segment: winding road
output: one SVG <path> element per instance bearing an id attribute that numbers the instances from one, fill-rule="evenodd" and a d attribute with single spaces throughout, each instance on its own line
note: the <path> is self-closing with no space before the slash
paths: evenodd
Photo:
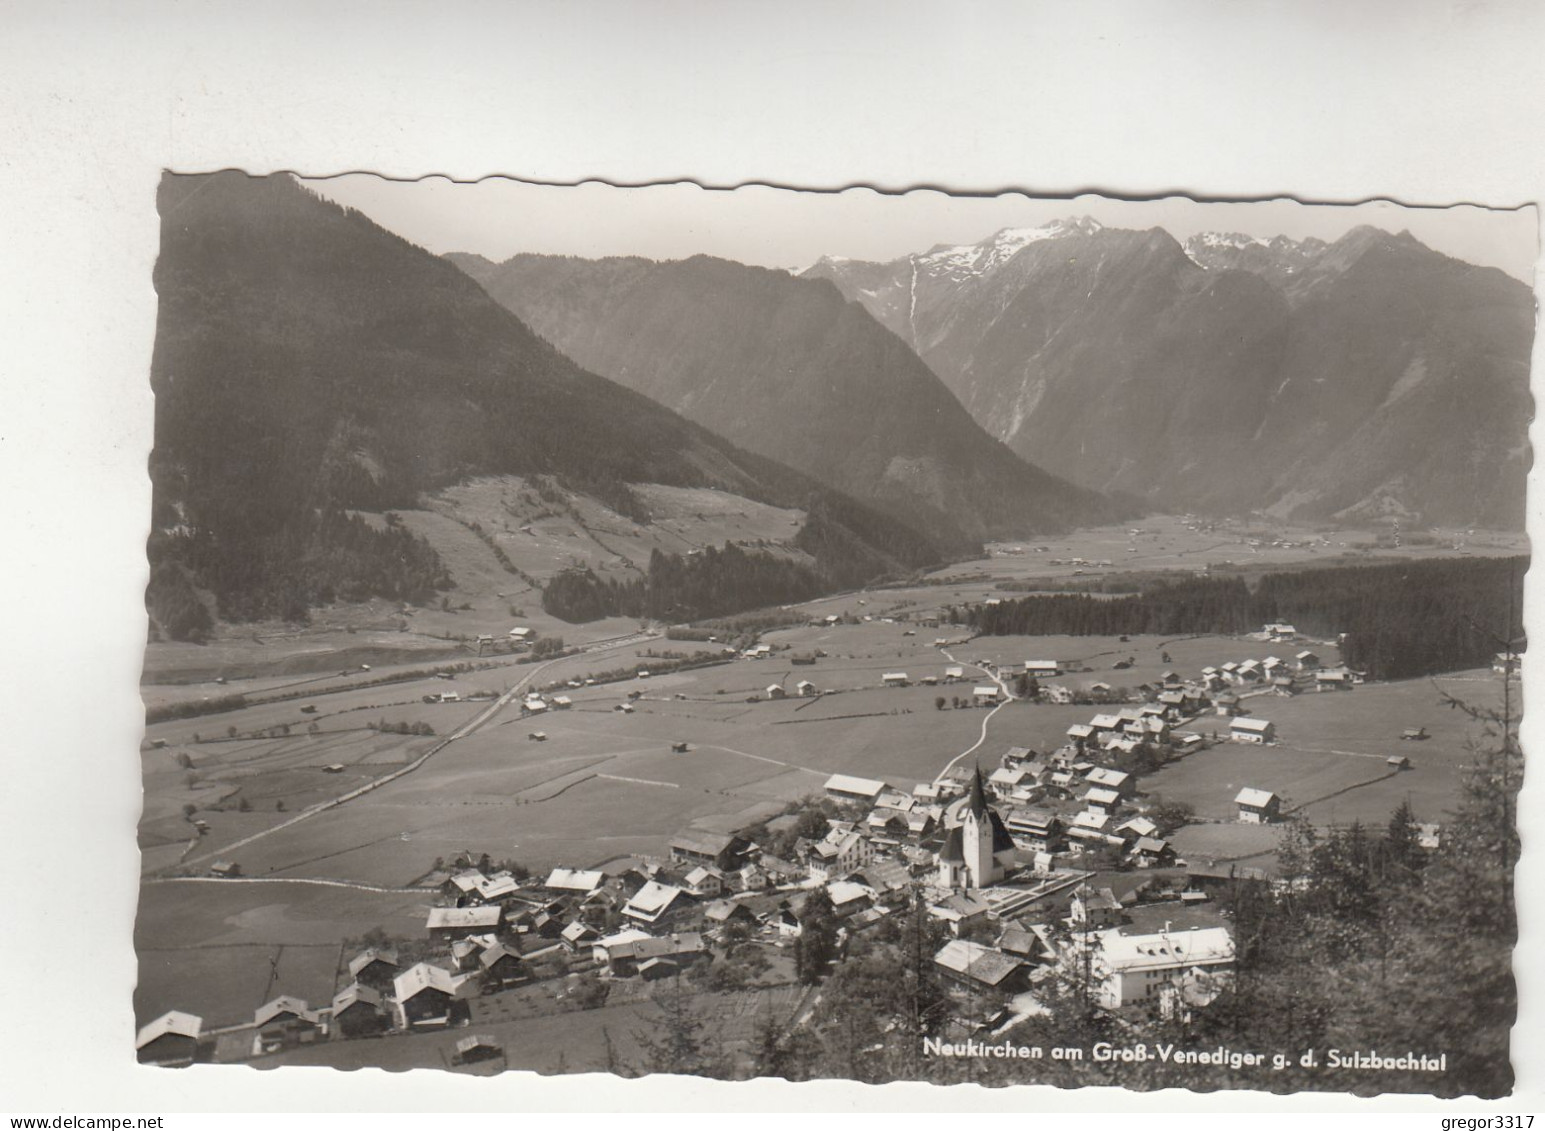
<path id="1" fill-rule="evenodd" d="M 974 753 L 985 743 L 991 718 L 1015 699 L 1004 680 L 996 673 L 978 665 L 969 664 L 957 659 L 948 649 L 940 646 L 939 651 L 950 661 L 963 667 L 990 677 L 1000 690 L 1002 697 L 998 704 L 983 717 L 979 737 L 974 744 L 950 760 L 941 770 L 934 780 L 935 784 L 940 783 L 961 760 Z"/>

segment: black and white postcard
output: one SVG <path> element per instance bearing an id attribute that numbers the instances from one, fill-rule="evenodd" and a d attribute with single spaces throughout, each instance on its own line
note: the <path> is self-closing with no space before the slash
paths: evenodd
<path id="1" fill-rule="evenodd" d="M 1498 1097 L 1511 1092 L 1520 698 L 1537 218 L 1533 210 L 879 193 L 333 177 L 167 172 L 159 183 L 148 589 L 135 1054 L 145 1064 L 268 1067 L 278 1088 L 297 1066 L 647 1076 Z"/>

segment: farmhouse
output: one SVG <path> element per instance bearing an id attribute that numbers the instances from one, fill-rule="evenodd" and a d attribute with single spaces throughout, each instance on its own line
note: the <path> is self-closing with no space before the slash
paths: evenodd
<path id="1" fill-rule="evenodd" d="M 978 706 L 998 703 L 1000 696 L 1000 690 L 994 685 L 981 685 L 973 688 L 972 696 Z"/>
<path id="2" fill-rule="evenodd" d="M 904 687 L 908 685 L 910 681 L 906 672 L 891 672 L 882 675 L 882 685 L 889 687 Z"/>
<path id="3" fill-rule="evenodd" d="M 1247 787 L 1240 790 L 1235 799 L 1238 810 L 1238 821 L 1246 823 L 1265 824 L 1276 820 L 1280 813 L 1281 799 L 1271 791 Z"/>
<path id="4" fill-rule="evenodd" d="M 934 957 L 934 962 L 948 981 L 972 990 L 988 990 L 1004 993 L 1017 992 L 1025 988 L 1028 983 L 1025 964 L 1020 960 L 977 942 L 963 939 L 951 939 Z"/>
<path id="5" fill-rule="evenodd" d="M 1122 799 L 1131 796 L 1135 793 L 1135 780 L 1132 774 L 1109 767 L 1094 767 L 1085 776 L 1085 781 L 1092 786 L 1115 791 Z"/>
<path id="6" fill-rule="evenodd" d="M 813 697 L 816 693 L 816 687 L 810 680 L 800 680 L 796 686 L 796 692 L 801 697 Z"/>
<path id="7" fill-rule="evenodd" d="M 857 801 L 872 805 L 887 788 L 886 783 L 871 779 L 865 779 L 843 774 L 834 774 L 824 783 L 827 795 L 839 801 L 850 802 Z"/>
<path id="8" fill-rule="evenodd" d="M 392 985 L 403 1028 L 439 1028 L 449 1026 L 453 1004 L 458 995 L 459 982 L 447 970 L 421 962 L 396 977 Z"/>
<path id="9" fill-rule="evenodd" d="M 342 990 L 332 999 L 331 1012 L 332 1024 L 340 1036 L 347 1038 L 371 1036 L 384 1031 L 390 1024 L 383 997 L 379 990 L 355 981 Z"/>
<path id="10" fill-rule="evenodd" d="M 1274 724 L 1268 720 L 1248 717 L 1236 717 L 1230 723 L 1230 736 L 1233 741 L 1257 744 L 1265 744 L 1273 742 L 1275 737 Z"/>
<path id="11" fill-rule="evenodd" d="M 860 867 L 873 857 L 873 846 L 868 840 L 851 831 L 840 831 L 833 829 L 822 841 L 809 847 L 807 858 L 807 865 L 813 879 L 829 880 L 848 873 Z"/>
<path id="12" fill-rule="evenodd" d="M 348 966 L 350 977 L 364 985 L 379 989 L 386 988 L 399 971 L 400 967 L 397 952 L 390 950 L 369 948 L 350 959 Z"/>
<path id="13" fill-rule="evenodd" d="M 1348 691 L 1353 688 L 1355 681 L 1353 673 L 1344 668 L 1318 671 L 1315 676 L 1316 688 L 1321 691 Z"/>
<path id="14" fill-rule="evenodd" d="M 596 960 L 605 962 L 614 977 L 629 977 L 635 974 L 648 974 L 643 968 L 653 963 L 652 970 L 667 967 L 662 973 L 672 973 L 708 956 L 702 938 L 699 933 L 685 932 L 657 938 L 635 932 L 626 932 L 600 941 L 595 948 Z"/>
<path id="15" fill-rule="evenodd" d="M 478 967 L 482 975 L 484 988 L 502 988 L 525 979 L 526 975 L 524 963 L 519 953 L 503 944 L 498 943 L 484 949 L 478 959 Z"/>
<path id="16" fill-rule="evenodd" d="M 1025 674 L 1035 678 L 1054 677 L 1062 674 L 1062 668 L 1059 662 L 1054 660 L 1026 660 L 1024 666 Z"/>
<path id="17" fill-rule="evenodd" d="M 315 1040 L 321 1029 L 320 1013 L 310 1009 L 305 1001 L 284 994 L 259 1007 L 254 1014 L 254 1027 L 258 1032 L 258 1040 L 263 1052 L 276 1051 L 294 1044 Z"/>
<path id="18" fill-rule="evenodd" d="M 1263 634 L 1274 640 L 1290 640 L 1296 638 L 1298 633 L 1294 625 L 1277 623 L 1264 625 Z"/>
<path id="19" fill-rule="evenodd" d="M 448 907 L 431 907 L 426 922 L 426 928 L 431 938 L 442 941 L 448 941 L 476 934 L 498 930 L 502 922 L 503 910 L 498 904 L 464 908 Z"/>
<path id="20" fill-rule="evenodd" d="M 683 889 L 655 881 L 651 881 L 643 886 L 622 909 L 622 915 L 636 921 L 650 925 L 656 925 L 685 910 L 690 898 Z"/>
<path id="21" fill-rule="evenodd" d="M 717 869 L 710 866 L 699 865 L 693 868 L 683 879 L 686 888 L 693 896 L 712 898 L 721 894 L 725 887 L 723 874 Z"/>
<path id="22" fill-rule="evenodd" d="M 669 843 L 671 860 L 682 863 L 711 865 L 723 871 L 735 870 L 749 844 L 743 839 L 733 835 L 705 831 L 687 830 L 676 835 Z"/>
<path id="23" fill-rule="evenodd" d="M 1234 962 L 1233 942 L 1226 927 L 1214 927 L 1141 935 L 1123 935 L 1114 929 L 1097 936 L 1098 957 L 1095 966 L 1101 973 L 1098 991 L 1100 1005 L 1112 1009 L 1152 1001 L 1159 998 L 1167 986 L 1199 973 L 1219 974 L 1232 970 Z"/>
<path id="24" fill-rule="evenodd" d="M 780 684 L 771 684 L 766 689 L 766 693 L 769 700 L 781 700 L 788 698 L 788 691 Z"/>
<path id="25" fill-rule="evenodd" d="M 944 669 L 944 676 L 945 682 L 950 683 L 962 681 L 965 677 L 964 668 L 961 666 L 949 666 Z"/>
<path id="26" fill-rule="evenodd" d="M 1031 847 L 1045 849 L 1061 839 L 1062 822 L 1054 812 L 1045 809 L 1027 808 L 1012 811 L 1005 823 L 1011 836 L 1026 843 Z"/>
<path id="27" fill-rule="evenodd" d="M 139 1063 L 163 1066 L 183 1066 L 193 1063 L 202 1032 L 202 1017 L 174 1010 L 163 1015 L 139 1030 L 135 1042 L 136 1056 Z"/>
<path id="28" fill-rule="evenodd" d="M 605 882 L 605 873 L 598 871 L 583 871 L 559 867 L 553 869 L 542 885 L 549 890 L 585 894 L 593 892 Z"/>
<path id="29" fill-rule="evenodd" d="M 1299 671 L 1306 672 L 1318 670 L 1321 666 L 1321 661 L 1318 655 L 1309 650 L 1302 650 L 1295 655 L 1295 660 Z"/>

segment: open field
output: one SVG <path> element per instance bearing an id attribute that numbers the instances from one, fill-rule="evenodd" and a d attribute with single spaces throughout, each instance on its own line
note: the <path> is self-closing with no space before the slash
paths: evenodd
<path id="1" fill-rule="evenodd" d="M 1052 681 L 1079 690 L 1101 681 L 1118 690 L 1154 681 L 1169 667 L 1190 678 L 1206 665 L 1294 654 L 1304 643 L 1273 645 L 1243 637 L 1002 637 L 967 640 L 965 628 L 919 624 L 932 609 L 998 595 L 997 581 L 1072 577 L 1072 567 L 1048 565 L 1077 555 L 1133 569 L 1239 559 L 1241 533 L 1188 531 L 1176 520 L 1146 520 L 1138 537 L 1125 530 L 1089 531 L 1058 540 L 1048 553 L 1001 553 L 944 571 L 930 584 L 846 594 L 802 607 L 813 618 L 849 612 L 859 624 L 791 626 L 762 634 L 774 655 L 569 690 L 573 708 L 523 719 L 517 700 L 411 772 L 355 799 L 277 829 L 303 811 L 399 770 L 481 715 L 489 703 L 423 704 L 422 696 L 552 685 L 718 645 L 638 636 L 635 621 L 566 626 L 537 616 L 532 593 L 520 598 L 521 624 L 599 649 L 537 666 L 502 657 L 484 671 L 364 687 L 385 673 L 475 658 L 426 633 L 505 633 L 519 579 L 507 573 L 484 543 L 446 514 L 420 512 L 405 519 L 458 548 L 446 560 L 466 585 L 472 611 L 414 610 L 411 631 L 331 627 L 208 646 L 152 645 L 148 678 L 207 680 L 146 686 L 147 703 L 173 702 L 189 696 L 307 692 L 300 698 L 150 727 L 142 754 L 146 799 L 140 834 L 146 872 L 175 868 L 186 854 L 192 872 L 230 850 L 249 877 L 326 878 L 386 888 L 404 887 L 464 849 L 520 861 L 538 872 L 557 864 L 587 866 L 628 854 L 661 855 L 671 834 L 688 827 L 734 830 L 817 791 L 834 771 L 884 779 L 903 788 L 933 777 L 965 751 L 988 768 L 1012 745 L 1051 751 L 1096 708 L 1012 702 L 995 712 L 949 702 L 988 680 L 977 660 L 1013 670 L 1029 659 L 1059 659 L 1071 669 Z M 1236 824 L 1232 797 L 1245 785 L 1275 790 L 1319 824 L 1380 823 L 1407 797 L 1421 820 L 1440 820 L 1457 798 L 1470 721 L 1438 705 L 1439 687 L 1488 706 L 1499 696 L 1496 679 L 1479 672 L 1288 699 L 1249 697 L 1250 712 L 1278 724 L 1278 743 L 1262 748 L 1227 743 L 1186 758 L 1141 782 L 1144 793 L 1191 802 L 1208 822 L 1182 829 L 1174 839 L 1181 856 L 1270 866 L 1279 830 Z M 319 1003 L 332 993 L 341 942 L 379 925 L 393 935 L 421 938 L 428 892 L 380 893 L 301 883 L 177 883 L 145 885 L 135 935 L 142 957 L 136 1008 L 142 1022 L 172 1007 L 199 1011 L 211 1025 L 243 1022 L 265 998 L 287 991 Z M 651 1006 L 631 1001 L 591 1012 L 514 1018 L 493 1010 L 474 1024 L 505 1041 L 512 1065 L 554 1071 L 561 1048 L 569 1070 L 603 1067 L 602 1026 L 625 1057 Z M 462 1032 L 294 1051 L 259 1063 L 410 1066 L 434 1062 Z M 1346 549 L 1261 546 L 1251 560 L 1307 561 Z M 366 723 L 427 722 L 434 736 L 381 734 Z M 918 685 L 957 663 L 967 669 L 961 684 Z M 776 522 L 778 514 L 705 516 L 704 521 Z M 189 803 L 211 830 L 190 847 Z M 1393 774 L 1383 760 L 1396 752 L 1412 758 L 1413 770 Z M 882 674 L 906 671 L 913 686 L 882 688 Z M 1207 716 L 1188 729 L 1225 732 L 1226 720 Z M 1402 743 L 1400 730 L 1421 725 L 1432 738 Z M 339 676 L 344 654 L 373 669 Z M 823 695 L 794 698 L 798 681 L 810 680 Z M 1338 660 L 1333 644 L 1309 644 L 1329 664 Z M 537 549 L 558 534 L 535 522 Z M 768 686 L 784 687 L 792 697 L 769 701 Z M 638 692 L 631 714 L 615 709 Z"/>
<path id="2" fill-rule="evenodd" d="M 1247 699 L 1252 715 L 1275 722 L 1279 739 L 1270 746 L 1224 743 L 1191 756 L 1143 780 L 1148 793 L 1192 802 L 1200 816 L 1230 821 L 1235 815 L 1233 798 L 1242 787 L 1266 788 L 1284 797 L 1285 809 L 1301 809 L 1315 825 L 1342 825 L 1357 821 L 1381 826 L 1401 800 L 1409 801 L 1419 821 L 1441 821 L 1458 798 L 1463 771 L 1470 759 L 1464 745 L 1476 728 L 1466 717 L 1439 704 L 1440 689 L 1486 706 L 1500 693 L 1489 673 L 1473 672 L 1449 678 L 1366 685 L 1349 692 L 1302 695 L 1293 699 L 1262 697 Z M 1402 741 L 1399 736 L 1404 727 L 1425 727 L 1431 737 L 1424 741 Z M 1412 769 L 1395 773 L 1384 761 L 1394 754 L 1410 758 Z"/>

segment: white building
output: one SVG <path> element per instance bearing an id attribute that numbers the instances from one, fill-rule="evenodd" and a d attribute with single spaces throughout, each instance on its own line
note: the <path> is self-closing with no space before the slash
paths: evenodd
<path id="1" fill-rule="evenodd" d="M 1230 736 L 1233 741 L 1257 744 L 1265 744 L 1273 742 L 1275 738 L 1274 724 L 1268 720 L 1249 717 L 1235 717 L 1230 722 Z"/>
<path id="2" fill-rule="evenodd" d="M 1160 1000 L 1167 987 L 1201 974 L 1216 975 L 1232 971 L 1235 959 L 1233 943 L 1226 927 L 1214 927 L 1140 935 L 1123 935 L 1117 930 L 1105 931 L 1096 936 L 1093 971 L 1098 981 L 1097 994 L 1101 1005 L 1111 1009 Z"/>

